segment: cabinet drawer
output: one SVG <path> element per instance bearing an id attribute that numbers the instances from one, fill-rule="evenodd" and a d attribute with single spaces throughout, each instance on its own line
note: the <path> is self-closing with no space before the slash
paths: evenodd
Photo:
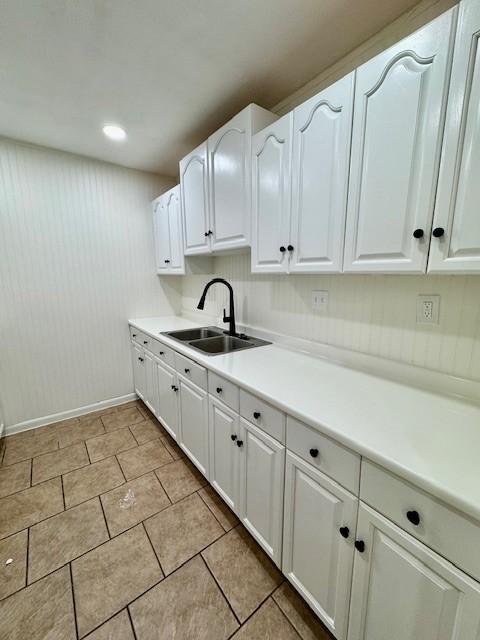
<path id="1" fill-rule="evenodd" d="M 210 394 L 214 397 L 218 398 L 235 411 L 239 413 L 239 390 L 237 386 L 218 375 L 212 372 L 209 372 L 208 379 L 208 389 Z"/>
<path id="2" fill-rule="evenodd" d="M 142 346 L 143 346 L 143 340 L 146 339 L 146 338 L 143 333 L 134 327 L 131 326 L 129 327 L 130 331 L 130 335 L 131 339 Z"/>
<path id="3" fill-rule="evenodd" d="M 178 372 L 201 388 L 205 390 L 207 389 L 207 370 L 190 359 L 176 352 L 175 353 L 175 366 Z"/>
<path id="4" fill-rule="evenodd" d="M 279 441 L 283 444 L 285 443 L 285 431 L 286 417 L 284 413 L 248 392 L 240 389 L 240 414 L 245 418 Z"/>
<path id="5" fill-rule="evenodd" d="M 287 415 L 287 433 L 286 440 L 287 448 L 338 482 L 353 493 L 358 496 L 360 473 L 360 456 L 310 427 L 292 418 Z"/>
<path id="6" fill-rule="evenodd" d="M 159 341 L 150 338 L 148 344 L 145 348 L 149 349 L 155 356 L 175 369 L 175 352 L 170 348 L 165 345 Z"/>
<path id="7" fill-rule="evenodd" d="M 368 461 L 363 460 L 361 479 L 361 499 L 366 503 L 401 527 L 475 578 L 480 581 L 480 523 L 471 519 L 407 482 Z"/>

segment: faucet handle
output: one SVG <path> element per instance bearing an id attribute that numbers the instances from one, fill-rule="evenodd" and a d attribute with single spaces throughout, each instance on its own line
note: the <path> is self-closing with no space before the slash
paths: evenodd
<path id="1" fill-rule="evenodd" d="M 223 322 L 228 322 L 230 321 L 230 317 L 226 315 L 226 310 L 224 307 L 223 312 Z"/>

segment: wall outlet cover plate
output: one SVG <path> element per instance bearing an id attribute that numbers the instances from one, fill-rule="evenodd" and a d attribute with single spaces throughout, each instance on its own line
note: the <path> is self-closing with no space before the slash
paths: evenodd
<path id="1" fill-rule="evenodd" d="M 428 324 L 439 324 L 439 318 L 440 296 L 436 294 L 419 294 L 417 298 L 416 319 L 417 323 Z"/>

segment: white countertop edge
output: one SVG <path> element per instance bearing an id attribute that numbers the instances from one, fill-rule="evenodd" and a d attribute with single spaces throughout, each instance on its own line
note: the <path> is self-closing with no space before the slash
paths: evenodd
<path id="1" fill-rule="evenodd" d="M 180 321 L 181 325 L 163 330 L 170 331 L 203 326 L 208 326 L 182 317 L 170 316 L 162 318 L 131 319 L 128 323 L 149 336 L 162 342 L 174 350 L 188 357 L 210 370 L 269 403 L 295 418 L 317 430 L 360 455 L 390 471 L 419 488 L 476 520 L 480 522 L 480 494 L 478 503 L 471 502 L 455 492 L 451 492 L 445 487 L 432 482 L 429 478 L 415 472 L 415 470 L 404 466 L 374 450 L 365 447 L 360 440 L 349 438 L 327 424 L 283 402 L 264 393 L 244 380 L 230 374 L 223 369 L 215 366 L 215 356 L 204 356 L 198 352 L 160 333 L 155 333 L 146 329 L 142 322 L 150 320 L 161 320 L 174 325 Z M 280 345 L 274 344 L 278 348 L 285 348 Z"/>

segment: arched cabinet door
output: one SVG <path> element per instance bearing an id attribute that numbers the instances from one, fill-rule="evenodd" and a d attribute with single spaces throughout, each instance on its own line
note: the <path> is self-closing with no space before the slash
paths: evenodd
<path id="1" fill-rule="evenodd" d="M 156 202 L 154 212 L 154 230 L 155 252 L 157 273 L 162 274 L 168 272 L 170 256 L 170 235 L 168 213 L 165 204 L 165 199 L 162 195 Z"/>
<path id="2" fill-rule="evenodd" d="M 169 234 L 170 239 L 169 272 L 182 274 L 185 273 L 183 247 L 183 236 L 180 201 L 180 187 L 177 186 L 168 192 L 165 204 L 166 213 L 168 218 Z"/>
<path id="3" fill-rule="evenodd" d="M 429 260 L 429 272 L 449 272 L 480 273 L 480 109 L 480 3 L 476 0 L 467 0 L 461 3 L 453 64 L 443 149 L 433 227 L 444 230 L 443 235 L 432 236 Z"/>
<path id="4" fill-rule="evenodd" d="M 184 251 L 185 255 L 201 254 L 210 252 L 210 244 L 208 206 L 208 181 L 207 158 L 207 146 L 206 141 L 180 161 L 181 202 L 184 232 Z"/>
<path id="5" fill-rule="evenodd" d="M 366 272 L 370 271 L 424 273 L 426 267 L 441 148 L 443 127 L 457 9 L 452 9 L 360 67 L 356 72 L 356 80 L 350 176 L 345 246 L 344 270 L 348 272 Z M 423 237 L 414 237 L 415 230 L 423 230 Z"/>
<path id="6" fill-rule="evenodd" d="M 290 261 L 290 271 L 299 273 L 342 272 L 345 220 L 346 215 L 354 82 L 355 74 L 351 73 L 304 103 L 294 110 L 292 180 L 291 243 L 294 248 Z"/>
<path id="7" fill-rule="evenodd" d="M 253 177 L 252 200 L 252 272 L 267 273 L 288 271 L 288 261 L 290 202 L 291 170 L 291 140 L 292 114 L 288 114 L 255 135 L 252 140 L 252 173 Z"/>

